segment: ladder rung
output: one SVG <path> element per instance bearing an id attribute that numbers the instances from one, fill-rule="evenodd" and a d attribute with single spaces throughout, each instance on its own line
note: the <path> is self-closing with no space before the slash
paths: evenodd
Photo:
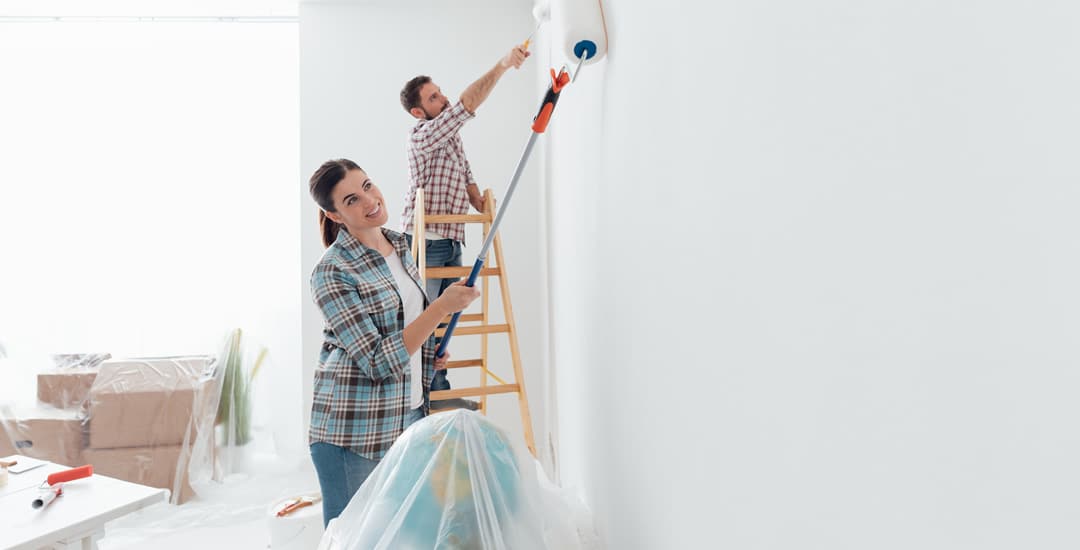
<path id="1" fill-rule="evenodd" d="M 483 321 L 483 314 L 462 314 L 459 318 L 459 323 L 466 322 L 478 322 Z M 446 316 L 442 322 L 448 324 L 453 316 Z"/>
<path id="2" fill-rule="evenodd" d="M 464 278 L 471 273 L 472 267 L 426 267 L 424 275 L 427 279 Z M 498 267 L 485 267 L 480 270 L 479 275 L 484 277 L 501 276 L 501 269 Z"/>
<path id="3" fill-rule="evenodd" d="M 501 324 L 499 325 L 459 326 L 455 328 L 454 335 L 467 335 L 488 334 L 509 332 L 509 324 Z M 445 328 L 438 328 L 435 332 L 435 337 L 442 337 L 445 333 Z"/>
<path id="4" fill-rule="evenodd" d="M 458 398 L 474 397 L 486 395 L 509 393 L 517 393 L 519 390 L 519 384 L 505 384 L 503 385 L 495 385 L 472 387 L 430 392 L 430 400 L 434 401 Z"/>
<path id="5" fill-rule="evenodd" d="M 447 223 L 483 223 L 492 221 L 492 217 L 488 214 L 469 214 L 465 215 L 424 215 L 424 224 Z"/>
<path id="6" fill-rule="evenodd" d="M 436 408 L 432 407 L 429 411 L 430 414 L 435 414 L 453 411 L 458 409 L 456 408 Z M 485 408 L 482 406 L 477 410 L 482 414 L 486 414 Z"/>
<path id="7" fill-rule="evenodd" d="M 480 359 L 471 360 L 449 361 L 447 364 L 447 368 L 450 369 L 458 368 L 475 367 L 483 366 L 483 361 Z"/>

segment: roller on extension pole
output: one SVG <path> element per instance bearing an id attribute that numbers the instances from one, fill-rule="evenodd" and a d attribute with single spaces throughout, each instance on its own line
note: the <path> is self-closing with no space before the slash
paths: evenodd
<path id="1" fill-rule="evenodd" d="M 563 0 L 554 2 L 549 11 L 555 26 L 556 40 L 562 45 L 563 53 L 567 59 L 577 63 L 577 68 L 571 82 L 576 81 L 581 66 L 596 63 L 605 56 L 608 46 L 607 33 L 601 0 Z"/>
<path id="2" fill-rule="evenodd" d="M 531 126 L 532 132 L 516 167 L 504 197 L 467 279 L 466 286 L 473 287 L 485 261 L 488 252 L 537 139 L 546 129 L 563 88 L 577 78 L 583 64 L 595 63 L 607 53 L 607 36 L 602 7 L 599 0 L 555 0 L 553 10 L 541 3 L 534 7 L 533 13 L 539 24 L 525 41 L 525 47 L 552 12 L 559 22 L 558 31 L 567 57 L 578 61 L 572 78 L 564 64 L 557 74 L 554 68 L 550 69 L 551 83 Z M 462 312 L 453 314 L 436 351 L 437 358 L 444 356 Z"/>
<path id="3" fill-rule="evenodd" d="M 473 287 L 485 261 L 488 251 L 494 240 L 498 227 L 502 220 L 537 139 L 546 129 L 562 90 L 571 80 L 570 76 L 563 67 L 557 75 L 554 69 L 550 70 L 552 81 L 531 127 L 532 131 L 512 177 L 504 197 L 481 248 L 466 282 L 466 286 Z M 446 329 L 436 353 L 436 357 L 442 357 L 445 353 L 462 311 L 454 313 Z"/>

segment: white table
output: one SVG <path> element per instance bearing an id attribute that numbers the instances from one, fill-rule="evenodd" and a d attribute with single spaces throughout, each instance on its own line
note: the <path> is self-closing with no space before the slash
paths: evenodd
<path id="1" fill-rule="evenodd" d="M 163 489 L 147 487 L 99 475 L 63 483 L 63 494 L 46 507 L 34 511 L 30 504 L 38 496 L 38 488 L 48 475 L 69 468 L 49 462 L 43 466 L 17 474 L 10 474 L 8 484 L 0 489 L 0 548 L 16 550 L 39 550 L 43 548 L 58 550 L 95 550 L 99 539 L 103 537 L 105 523 L 146 507 L 166 500 L 168 492 Z"/>

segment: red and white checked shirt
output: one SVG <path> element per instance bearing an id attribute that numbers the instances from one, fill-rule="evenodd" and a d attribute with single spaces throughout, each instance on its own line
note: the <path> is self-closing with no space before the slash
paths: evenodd
<path id="1" fill-rule="evenodd" d="M 444 214 L 455 215 L 468 214 L 470 205 L 466 187 L 469 183 L 475 183 L 459 132 L 465 122 L 474 117 L 460 101 L 431 120 L 421 120 L 411 131 L 407 149 L 410 169 L 410 185 L 405 197 L 405 205 L 401 220 L 403 232 L 413 234 L 415 196 L 418 188 L 424 188 L 425 214 Z M 464 243 L 465 239 L 464 224 L 426 224 L 427 231 Z"/>

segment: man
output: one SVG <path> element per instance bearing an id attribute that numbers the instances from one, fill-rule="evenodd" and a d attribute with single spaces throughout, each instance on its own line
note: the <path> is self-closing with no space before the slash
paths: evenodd
<path id="1" fill-rule="evenodd" d="M 405 198 L 405 206 L 402 215 L 402 227 L 411 247 L 416 190 L 424 188 L 425 214 L 467 215 L 470 203 L 477 211 L 484 211 L 483 199 L 470 168 L 459 133 L 465 122 L 471 119 L 504 73 L 511 68 L 519 68 L 530 53 L 518 44 L 492 68 L 465 89 L 453 106 L 429 76 L 417 76 L 406 83 L 399 96 L 404 109 L 418 121 L 410 133 L 407 147 L 410 171 L 410 186 Z M 439 223 L 426 225 L 426 263 L 427 267 L 462 266 L 462 248 L 465 240 L 464 224 Z M 447 287 L 455 283 L 456 279 L 427 279 L 426 286 L 428 300 L 435 300 Z M 457 399 L 432 402 L 432 408 L 464 407 L 476 410 L 478 405 L 475 401 Z M 436 372 L 431 384 L 432 391 L 451 389 L 444 369 Z"/>

